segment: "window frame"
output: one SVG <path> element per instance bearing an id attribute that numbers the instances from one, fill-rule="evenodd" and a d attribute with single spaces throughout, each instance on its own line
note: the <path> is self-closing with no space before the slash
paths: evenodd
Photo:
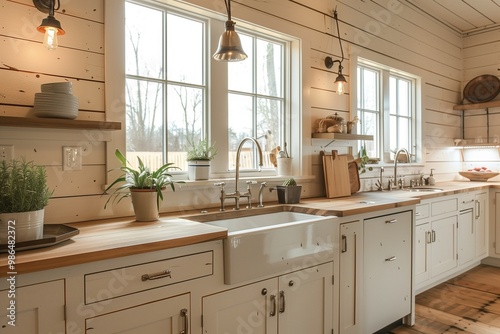
<path id="1" fill-rule="evenodd" d="M 215 15 L 208 13 L 200 12 L 188 5 L 181 6 L 151 3 L 147 0 L 127 0 L 125 1 L 158 9 L 188 18 L 206 22 L 205 29 L 205 41 L 204 50 L 206 54 L 204 61 L 205 101 L 205 111 L 203 115 L 202 136 L 217 144 L 218 152 L 217 156 L 212 162 L 212 169 L 210 178 L 225 178 L 233 176 L 235 170 L 229 170 L 229 147 L 227 131 L 219 131 L 228 127 L 227 121 L 228 113 L 228 99 L 229 93 L 227 75 L 227 64 L 215 61 L 211 56 L 215 52 L 220 34 L 224 31 L 224 21 Z M 291 102 L 291 57 L 293 40 L 285 34 L 262 28 L 255 29 L 251 26 L 243 23 L 241 27 L 237 27 L 237 31 L 258 38 L 283 44 L 282 68 L 284 73 L 281 91 L 283 92 L 283 102 L 281 138 L 277 139 L 277 142 L 291 142 L 291 126 L 290 121 L 292 117 Z M 276 176 L 275 168 L 260 171 L 256 170 L 242 170 L 241 172 L 249 176 Z M 187 179 L 187 171 L 172 171 L 175 177 Z M 165 76 L 165 91 L 171 82 Z M 295 145 L 301 145 L 301 141 L 296 141 Z M 163 112 L 167 111 L 165 106 Z"/>
<path id="2" fill-rule="evenodd" d="M 411 132 L 409 140 L 411 140 L 410 147 L 406 147 L 412 156 L 411 163 L 418 164 L 423 163 L 421 152 L 422 148 L 421 129 L 422 120 L 421 99 L 421 79 L 416 75 L 396 68 L 392 66 L 382 64 L 365 58 L 357 57 L 353 57 L 354 76 L 356 77 L 355 93 L 352 99 L 354 103 L 356 113 L 363 123 L 358 104 L 358 80 L 358 68 L 363 67 L 378 72 L 378 90 L 379 108 L 381 115 L 379 120 L 378 141 L 376 144 L 378 147 L 378 153 L 381 160 L 380 165 L 389 164 L 394 163 L 394 152 L 391 152 L 390 143 L 390 131 L 385 131 L 390 128 L 390 100 L 389 96 L 390 92 L 389 85 L 389 81 L 390 77 L 400 78 L 410 82 L 410 96 L 409 100 L 411 121 L 409 128 Z"/>

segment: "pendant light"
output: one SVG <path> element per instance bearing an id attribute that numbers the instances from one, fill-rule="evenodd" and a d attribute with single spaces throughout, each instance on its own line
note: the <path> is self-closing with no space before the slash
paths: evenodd
<path id="1" fill-rule="evenodd" d="M 329 69 L 332 68 L 334 63 L 338 62 L 339 64 L 338 75 L 334 83 L 335 83 L 336 87 L 337 94 L 341 95 L 344 94 L 345 90 L 345 86 L 347 82 L 343 74 L 342 75 L 342 70 L 343 68 L 342 63 L 344 59 L 344 54 L 340 36 L 340 34 L 338 21 L 337 12 L 335 8 L 333 15 L 336 22 L 336 25 L 338 37 L 342 58 L 341 60 L 333 60 L 332 57 L 326 57 L 324 62 L 326 67 Z"/>
<path id="2" fill-rule="evenodd" d="M 228 17 L 228 19 L 225 23 L 225 31 L 220 37 L 217 51 L 214 53 L 213 58 L 218 61 L 222 61 L 231 62 L 241 61 L 247 58 L 247 54 L 243 50 L 240 38 L 234 29 L 236 23 L 231 20 L 231 5 L 230 0 L 224 0 Z"/>
<path id="3" fill-rule="evenodd" d="M 36 29 L 40 32 L 45 34 L 43 43 L 47 49 L 52 50 L 56 49 L 58 45 L 58 35 L 63 35 L 66 33 L 62 28 L 60 23 L 54 16 L 54 11 L 60 9 L 60 0 L 38 0 L 33 0 L 35 7 L 42 12 L 49 14 L 47 18 L 43 19 L 41 25 Z M 55 1 L 56 3 L 57 2 L 57 7 Z"/>

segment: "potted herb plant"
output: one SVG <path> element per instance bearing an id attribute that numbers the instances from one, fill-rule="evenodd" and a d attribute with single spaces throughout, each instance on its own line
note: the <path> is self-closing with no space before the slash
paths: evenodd
<path id="1" fill-rule="evenodd" d="M 157 220 L 159 216 L 159 209 L 160 203 L 163 199 L 163 195 L 162 191 L 168 186 L 175 192 L 175 183 L 182 183 L 182 181 L 173 181 L 170 174 L 168 173 L 170 169 L 179 169 L 172 164 L 174 163 L 167 163 L 163 165 L 155 171 L 151 171 L 149 167 L 145 166 L 142 160 L 138 156 L 138 168 L 135 169 L 129 166 L 130 164 L 122 153 L 117 148 L 115 154 L 121 165 L 120 169 L 123 173 L 106 188 L 103 195 L 107 193 L 112 187 L 120 183 L 124 183 L 115 189 L 105 204 L 105 208 L 111 199 L 118 202 L 126 197 L 131 196 L 133 206 L 137 221 L 150 221 Z"/>
<path id="2" fill-rule="evenodd" d="M 7 232 L 15 229 L 15 242 L 41 239 L 43 236 L 44 210 L 52 193 L 47 186 L 46 167 L 35 165 L 33 161 L 27 162 L 24 160 L 14 160 L 0 162 L 0 243 L 7 243 L 8 236 L 13 234 Z"/>
<path id="3" fill-rule="evenodd" d="M 300 202 L 302 186 L 297 185 L 296 181 L 292 178 L 288 178 L 288 179 L 284 181 L 282 185 L 276 186 L 278 197 L 278 202 L 281 204 L 295 204 Z M 272 188 L 269 189 L 272 190 Z"/>
<path id="4" fill-rule="evenodd" d="M 188 171 L 188 178 L 191 180 L 208 180 L 210 173 L 210 161 L 217 155 L 217 150 L 214 145 L 206 140 L 201 140 L 196 143 L 190 142 L 190 146 L 187 151 Z"/>

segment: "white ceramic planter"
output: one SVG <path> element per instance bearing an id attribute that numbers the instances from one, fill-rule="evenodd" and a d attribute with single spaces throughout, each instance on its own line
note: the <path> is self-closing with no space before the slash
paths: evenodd
<path id="1" fill-rule="evenodd" d="M 44 209 L 35 211 L 12 213 L 4 213 L 0 214 L 0 243 L 5 244 L 8 242 L 8 236 L 15 235 L 15 241 L 18 242 L 35 240 L 43 238 Z"/>
<path id="2" fill-rule="evenodd" d="M 136 218 L 136 221 L 153 221 L 158 220 L 159 214 L 157 203 L 157 195 L 156 190 L 144 189 L 131 189 L 131 194 L 132 202 Z"/>
<path id="3" fill-rule="evenodd" d="M 209 179 L 210 171 L 210 161 L 208 160 L 191 160 L 189 161 L 188 162 L 188 178 L 191 180 L 207 180 Z"/>

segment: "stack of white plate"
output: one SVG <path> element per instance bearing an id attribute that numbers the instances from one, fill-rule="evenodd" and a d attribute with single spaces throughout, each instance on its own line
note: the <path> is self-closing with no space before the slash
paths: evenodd
<path id="1" fill-rule="evenodd" d="M 78 98 L 72 95 L 72 86 L 71 82 L 57 82 L 53 83 L 41 84 L 41 93 L 35 93 L 34 112 L 37 117 L 59 118 L 74 119 L 78 116 Z"/>

